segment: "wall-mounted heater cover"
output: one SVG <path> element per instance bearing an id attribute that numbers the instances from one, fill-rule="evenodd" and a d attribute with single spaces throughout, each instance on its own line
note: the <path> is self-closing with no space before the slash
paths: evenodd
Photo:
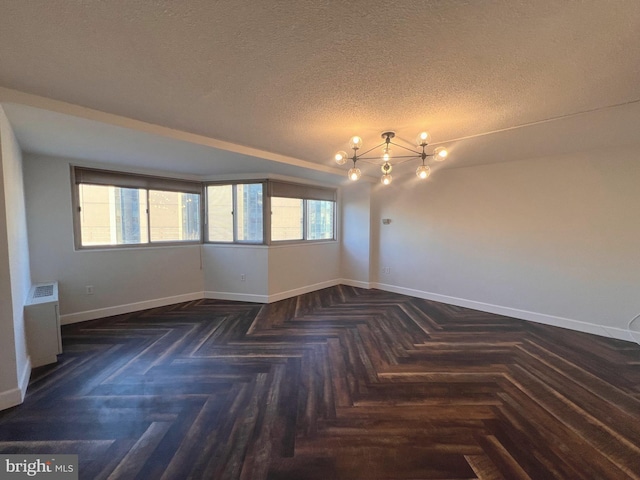
<path id="1" fill-rule="evenodd" d="M 32 286 L 25 307 L 25 317 L 27 341 L 32 367 L 36 367 L 57 362 L 57 355 L 62 353 L 62 346 L 59 314 L 58 291 L 58 282 L 43 283 Z"/>

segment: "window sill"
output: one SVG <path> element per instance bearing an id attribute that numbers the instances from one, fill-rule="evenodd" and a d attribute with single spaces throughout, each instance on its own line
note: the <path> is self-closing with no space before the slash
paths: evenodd
<path id="1" fill-rule="evenodd" d="M 323 245 L 330 244 L 335 244 L 339 241 L 335 239 L 328 240 L 310 240 L 302 241 L 298 240 L 288 241 L 281 241 L 273 242 L 268 246 L 271 248 L 300 247 L 305 246 Z"/>
<path id="2" fill-rule="evenodd" d="M 74 252 L 94 252 L 117 251 L 128 251 L 147 250 L 173 248 L 192 247 L 201 245 L 200 242 L 169 242 L 165 243 L 142 244 L 138 245 L 103 245 L 99 246 L 75 247 Z"/>

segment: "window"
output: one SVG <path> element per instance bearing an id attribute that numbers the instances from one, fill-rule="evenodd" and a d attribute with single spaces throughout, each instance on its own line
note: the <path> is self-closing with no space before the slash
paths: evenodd
<path id="1" fill-rule="evenodd" d="M 303 240 L 330 240 L 335 238 L 335 190 L 306 185 L 273 181 L 269 183 L 271 207 L 271 238 L 272 242 Z"/>
<path id="2" fill-rule="evenodd" d="M 77 247 L 97 247 L 127 245 L 146 245 L 153 243 L 199 242 L 201 238 L 200 206 L 201 183 L 75 167 L 73 169 L 75 210 L 77 214 L 74 220 Z"/>
<path id="3" fill-rule="evenodd" d="M 271 227 L 271 241 L 296 240 L 301 240 L 304 238 L 303 231 L 303 219 L 304 201 L 301 199 L 276 197 L 271 197 L 271 210 L 272 214 Z"/>
<path id="4" fill-rule="evenodd" d="M 335 218 L 336 190 L 308 185 L 290 183 L 272 180 L 266 180 L 261 182 L 247 183 L 221 183 L 209 184 L 206 189 L 207 197 L 207 241 L 212 242 L 243 243 L 265 243 L 289 241 L 324 240 L 335 240 Z M 272 213 L 266 216 L 264 211 Z"/>
<path id="5" fill-rule="evenodd" d="M 216 242 L 234 242 L 233 213 L 233 185 L 216 185 L 207 187 L 207 210 L 208 240 Z"/>
<path id="6" fill-rule="evenodd" d="M 247 183 L 245 184 L 215 184 L 207 186 L 207 241 L 215 242 L 264 243 L 263 183 Z"/>
<path id="7" fill-rule="evenodd" d="M 237 206 L 236 237 L 237 241 L 260 243 L 264 241 L 263 230 L 263 184 L 238 184 L 236 187 L 236 202 Z"/>
<path id="8" fill-rule="evenodd" d="M 80 167 L 72 167 L 74 214 L 74 235 L 77 248 L 116 246 L 135 246 L 155 244 L 198 243 L 202 242 L 202 183 L 193 181 L 124 173 Z M 266 244 L 273 242 L 335 240 L 336 190 L 320 187 L 269 180 L 241 183 L 213 183 L 206 185 L 206 238 L 207 242 Z"/>
<path id="9" fill-rule="evenodd" d="M 316 200 L 306 200 L 307 210 L 307 239 L 311 240 L 330 239 L 334 239 L 334 219 L 335 203 L 330 201 Z"/>
<path id="10" fill-rule="evenodd" d="M 149 190 L 150 225 L 150 238 L 152 242 L 200 241 L 200 194 Z"/>

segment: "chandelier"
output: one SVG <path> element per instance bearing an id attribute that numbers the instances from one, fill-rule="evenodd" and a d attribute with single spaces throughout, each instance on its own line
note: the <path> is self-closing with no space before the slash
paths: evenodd
<path id="1" fill-rule="evenodd" d="M 393 141 L 396 132 L 388 131 L 381 134 L 383 142 L 358 155 L 358 151 L 362 149 L 362 139 L 358 136 L 353 136 L 350 140 L 349 144 L 354 153 L 350 158 L 345 151 L 338 151 L 334 157 L 337 164 L 344 165 L 349 158 L 353 162 L 353 166 L 348 172 L 348 178 L 354 182 L 361 177 L 361 170 L 356 166 L 356 162 L 375 160 L 382 163 L 381 169 L 382 173 L 381 183 L 387 185 L 391 183 L 392 177 L 390 173 L 392 169 L 391 161 L 392 157 L 396 165 L 414 159 L 421 159 L 422 163 L 416 170 L 416 175 L 421 179 L 426 179 L 431 173 L 430 167 L 425 164 L 425 160 L 430 157 L 437 161 L 444 161 L 449 153 L 444 147 L 438 147 L 431 153 L 427 153 L 426 149 L 431 139 L 429 133 L 421 131 L 416 140 L 417 146 L 420 150 L 409 148 Z M 400 148 L 401 155 L 392 155 L 392 146 Z M 379 155 L 365 156 L 381 148 Z"/>

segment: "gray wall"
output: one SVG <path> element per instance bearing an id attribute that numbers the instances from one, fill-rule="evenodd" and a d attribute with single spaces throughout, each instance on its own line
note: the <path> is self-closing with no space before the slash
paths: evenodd
<path id="1" fill-rule="evenodd" d="M 620 147 L 466 168 L 441 170 L 424 184 L 413 175 L 405 175 L 390 189 L 376 188 L 374 195 L 375 253 L 376 276 L 381 287 L 447 302 L 592 332 L 601 335 L 628 336 L 623 333 L 629 320 L 640 311 L 640 223 L 637 218 L 640 207 L 640 147 Z M 391 226 L 380 225 L 380 218 L 392 218 Z M 385 266 L 391 267 L 391 274 L 381 273 Z"/>
<path id="2" fill-rule="evenodd" d="M 23 306 L 31 286 L 29 266 L 29 258 L 21 151 L 4 111 L 0 106 L 0 189 L 0 365 L 0 409 L 20 403 L 25 394 L 30 372 L 30 364 L 26 343 Z"/>
<path id="3" fill-rule="evenodd" d="M 371 184 L 364 182 L 360 182 L 349 185 L 342 190 L 342 222 L 341 226 L 342 236 L 341 266 L 343 278 L 351 284 L 358 286 L 368 287 L 370 282 L 371 248 Z"/>
<path id="4" fill-rule="evenodd" d="M 205 297 L 264 302 L 291 296 L 320 287 L 337 284 L 340 280 L 340 243 L 324 242 L 300 245 L 260 246 L 217 245 L 129 248 L 75 251 L 74 247 L 70 174 L 70 164 L 82 163 L 71 159 L 27 154 L 24 167 L 33 280 L 39 282 L 58 280 L 60 288 L 60 306 L 63 323 L 73 322 L 188 300 Z M 94 295 L 86 295 L 85 288 L 88 284 L 94 287 Z"/>
<path id="5" fill-rule="evenodd" d="M 199 245 L 189 246 L 91 250 L 75 251 L 73 235 L 72 204 L 69 159 L 32 155 L 26 155 L 24 164 L 31 259 L 31 271 L 34 282 L 59 281 L 60 309 L 64 321 L 75 321 L 160 305 L 159 299 L 164 299 L 164 303 L 173 303 L 203 296 L 203 272 L 201 266 L 201 251 Z M 85 288 L 88 284 L 94 286 L 94 295 L 86 295 Z"/>

